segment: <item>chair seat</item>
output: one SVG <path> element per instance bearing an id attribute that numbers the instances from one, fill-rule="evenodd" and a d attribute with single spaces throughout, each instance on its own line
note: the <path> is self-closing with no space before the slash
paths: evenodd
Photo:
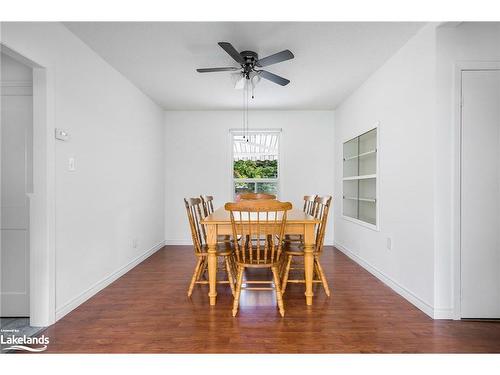
<path id="1" fill-rule="evenodd" d="M 231 237 L 228 235 L 217 235 L 217 242 L 220 243 L 231 242 Z"/>
<path id="2" fill-rule="evenodd" d="M 233 247 L 232 247 L 230 242 L 219 242 L 221 243 L 217 243 L 217 256 L 228 256 L 232 254 L 233 252 Z M 205 244 L 201 246 L 201 252 L 200 252 L 195 255 L 200 256 L 207 256 L 208 254 L 208 245 L 205 245 Z"/>
<path id="3" fill-rule="evenodd" d="M 284 243 L 291 242 L 302 242 L 303 240 L 303 236 L 301 235 L 285 235 Z"/>
<path id="4" fill-rule="evenodd" d="M 284 253 L 288 255 L 300 256 L 304 256 L 304 246 L 303 244 L 289 243 L 284 243 L 283 248 Z M 313 254 L 317 254 L 317 253 L 316 249 L 315 251 L 314 249 Z"/>

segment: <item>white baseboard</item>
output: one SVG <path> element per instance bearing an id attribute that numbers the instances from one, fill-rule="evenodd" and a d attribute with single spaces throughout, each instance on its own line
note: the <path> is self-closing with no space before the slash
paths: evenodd
<path id="1" fill-rule="evenodd" d="M 160 249 L 165 245 L 165 241 L 162 241 L 155 245 L 136 258 L 108 276 L 99 281 L 75 298 L 60 308 L 56 310 L 56 321 L 57 321 L 93 296 L 129 271 Z"/>
<path id="2" fill-rule="evenodd" d="M 165 243 L 167 245 L 193 245 L 192 239 L 169 239 L 171 240 L 166 240 Z"/>
<path id="3" fill-rule="evenodd" d="M 347 256 L 361 266 L 388 286 L 419 309 L 432 318 L 437 319 L 449 319 L 447 318 L 436 318 L 434 308 L 394 280 L 370 264 L 339 243 L 335 243 L 334 246 L 341 251 Z"/>
<path id="4" fill-rule="evenodd" d="M 192 246 L 193 244 L 193 240 L 189 239 L 190 240 L 167 240 L 165 241 L 165 245 L 181 245 Z M 332 241 L 334 240 L 325 239 L 324 245 L 327 246 L 335 246 L 335 243 Z"/>
<path id="5" fill-rule="evenodd" d="M 186 245 L 193 246 L 192 239 L 170 239 L 165 241 L 165 245 Z M 324 244 L 326 246 L 334 246 L 334 242 L 333 239 L 325 239 Z"/>
<path id="6" fill-rule="evenodd" d="M 335 246 L 335 243 L 333 239 L 331 238 L 325 238 L 324 242 L 324 246 Z"/>

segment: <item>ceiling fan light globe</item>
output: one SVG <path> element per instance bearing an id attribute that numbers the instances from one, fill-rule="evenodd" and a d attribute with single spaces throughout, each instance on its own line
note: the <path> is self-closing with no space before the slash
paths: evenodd
<path id="1" fill-rule="evenodd" d="M 252 72 L 250 82 L 251 80 L 252 87 L 255 88 L 255 86 L 259 83 L 261 79 L 260 75 L 256 72 Z"/>
<path id="2" fill-rule="evenodd" d="M 234 81 L 234 88 L 238 90 L 240 90 L 244 89 L 246 84 L 246 80 L 244 76 L 242 74 L 238 74 L 238 76 Z"/>

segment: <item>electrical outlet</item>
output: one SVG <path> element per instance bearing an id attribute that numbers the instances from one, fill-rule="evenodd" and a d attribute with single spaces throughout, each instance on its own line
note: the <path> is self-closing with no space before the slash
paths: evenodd
<path id="1" fill-rule="evenodd" d="M 392 250 L 392 239 L 391 237 L 387 237 L 387 242 L 386 244 L 387 250 Z"/>
<path id="2" fill-rule="evenodd" d="M 132 242 L 132 247 L 135 248 L 133 249 L 138 248 L 138 239 L 133 239 Z"/>

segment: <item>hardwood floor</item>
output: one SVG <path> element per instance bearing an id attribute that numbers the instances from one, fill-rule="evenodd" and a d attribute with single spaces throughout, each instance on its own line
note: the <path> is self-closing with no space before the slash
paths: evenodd
<path id="1" fill-rule="evenodd" d="M 320 285 L 314 286 L 315 296 L 313 306 L 306 307 L 304 297 L 304 284 L 289 284 L 284 297 L 286 316 L 281 318 L 271 291 L 243 291 L 239 314 L 234 319 L 231 315 L 232 298 L 229 286 L 218 285 L 217 306 L 209 307 L 207 285 L 197 285 L 190 300 L 186 294 L 196 259 L 190 246 L 167 246 L 152 256 L 45 331 L 51 341 L 47 352 L 106 353 L 332 353 L 357 353 L 500 352 L 500 322 L 434 321 L 337 250 L 330 247 L 325 249 L 322 259 L 333 297 L 327 299 Z"/>

